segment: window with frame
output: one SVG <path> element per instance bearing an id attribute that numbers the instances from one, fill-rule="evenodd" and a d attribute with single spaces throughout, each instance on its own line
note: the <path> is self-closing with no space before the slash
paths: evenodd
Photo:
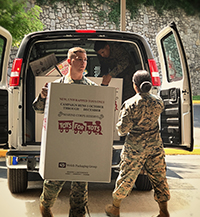
<path id="1" fill-rule="evenodd" d="M 174 35 L 172 33 L 168 35 L 162 40 L 162 44 L 165 55 L 165 61 L 167 72 L 168 81 L 170 82 L 182 80 L 183 76 L 182 66 L 178 49 Z"/>

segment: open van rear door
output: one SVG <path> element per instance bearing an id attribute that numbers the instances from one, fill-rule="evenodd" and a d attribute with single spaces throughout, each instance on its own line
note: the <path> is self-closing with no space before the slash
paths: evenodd
<path id="1" fill-rule="evenodd" d="M 7 77 L 7 73 L 9 57 L 12 41 L 12 37 L 10 33 L 6 30 L 0 26 L 0 148 L 4 147 L 7 145 L 8 139 L 8 96 Z"/>
<path id="2" fill-rule="evenodd" d="M 193 115 L 192 98 L 192 94 L 190 80 L 189 71 L 183 45 L 181 41 L 180 36 L 174 22 L 159 32 L 156 38 L 161 67 L 162 75 L 162 83 L 161 88 L 160 95 L 164 102 L 165 108 L 164 112 L 161 115 L 161 134 L 163 141 L 165 147 L 175 148 L 179 148 L 191 151 L 193 150 Z"/>

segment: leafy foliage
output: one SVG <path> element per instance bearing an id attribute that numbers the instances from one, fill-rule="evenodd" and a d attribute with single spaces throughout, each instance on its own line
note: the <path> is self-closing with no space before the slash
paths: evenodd
<path id="1" fill-rule="evenodd" d="M 156 9 L 159 14 L 162 14 L 164 10 L 174 10 L 178 8 L 184 9 L 183 10 L 187 13 L 185 14 L 191 15 L 200 14 L 200 1 L 198 0 L 178 0 L 180 1 L 174 0 L 143 0 L 144 2 L 143 4 L 146 6 L 152 6 Z"/>
<path id="2" fill-rule="evenodd" d="M 18 46 L 21 40 L 23 39 L 24 35 L 34 31 L 42 30 L 43 29 L 43 25 L 39 18 L 40 12 L 41 12 L 41 8 L 40 7 L 36 5 L 32 8 L 31 9 L 27 9 L 27 5 L 26 0 L 0 0 L 0 26 L 1 26 L 7 29 L 11 34 L 13 38 L 13 44 L 14 46 Z"/>
<path id="3" fill-rule="evenodd" d="M 106 18 L 108 17 L 109 21 L 114 22 L 117 26 L 119 25 L 120 9 L 120 0 L 67 0 L 36 0 L 36 2 L 40 5 L 54 5 L 58 2 L 62 2 L 67 4 L 69 7 L 73 7 L 77 6 L 80 13 L 81 11 L 81 6 L 82 8 L 81 2 L 86 2 L 89 6 L 95 12 L 99 18 L 100 22 L 101 22 Z M 200 15 L 200 1 L 198 0 L 145 0 L 126 0 L 126 8 L 130 11 L 131 15 L 131 18 L 135 17 L 137 14 L 139 8 L 143 5 L 148 7 L 149 6 L 153 6 L 160 16 L 162 14 L 164 10 L 175 10 L 179 8 L 183 9 L 186 13 L 188 15 L 193 15 L 197 14 Z M 106 5 L 109 9 L 106 11 L 100 11 L 98 10 L 101 5 Z"/>
<path id="4" fill-rule="evenodd" d="M 72 8 L 76 7 L 78 12 L 81 13 L 82 11 L 82 2 L 86 2 L 87 4 L 94 12 L 98 17 L 101 24 L 105 19 L 109 19 L 110 22 L 114 22 L 119 27 L 120 15 L 120 0 L 63 0 L 36 0 L 36 4 L 32 9 L 27 9 L 27 0 L 0 0 L 0 25 L 7 29 L 11 33 L 13 37 L 13 45 L 18 45 L 24 36 L 30 32 L 41 30 L 43 29 L 43 25 L 39 18 L 41 10 L 39 6 L 46 5 L 51 5 L 56 7 L 56 3 L 60 2 L 65 3 L 67 7 Z M 200 15 L 200 1 L 198 0 L 141 0 L 126 0 L 126 8 L 131 12 L 131 18 L 136 16 L 139 8 L 143 5 L 148 7 L 149 6 L 153 6 L 160 16 L 164 10 L 175 10 L 179 8 L 183 9 L 188 15 L 193 15 L 197 14 Z M 102 5 L 106 6 L 106 10 L 98 10 Z"/>

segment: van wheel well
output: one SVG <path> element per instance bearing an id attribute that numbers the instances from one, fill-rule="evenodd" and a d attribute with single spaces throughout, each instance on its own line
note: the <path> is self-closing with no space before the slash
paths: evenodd
<path id="1" fill-rule="evenodd" d="M 12 169 L 8 168 L 7 170 L 8 186 L 11 193 L 21 193 L 25 191 L 26 191 L 28 182 L 28 173 L 26 169 Z"/>

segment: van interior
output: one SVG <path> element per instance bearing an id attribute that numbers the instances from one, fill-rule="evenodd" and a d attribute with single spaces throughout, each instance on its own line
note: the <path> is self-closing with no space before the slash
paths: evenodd
<path id="1" fill-rule="evenodd" d="M 36 114 L 32 107 L 32 104 L 34 100 L 39 93 L 41 91 L 36 88 L 38 80 L 40 77 L 44 79 L 45 76 L 36 75 L 33 71 L 30 63 L 52 54 L 54 54 L 56 58 L 57 63 L 61 63 L 63 61 L 67 59 L 67 54 L 69 49 L 73 47 L 80 47 L 85 49 L 87 53 L 88 60 L 87 65 L 85 72 L 85 77 L 101 77 L 105 74 L 109 72 L 108 67 L 101 65 L 97 54 L 94 49 L 94 45 L 96 40 L 91 38 L 87 39 L 74 39 L 68 40 L 59 38 L 61 39 L 47 40 L 49 39 L 35 41 L 31 46 L 30 51 L 27 55 L 28 60 L 25 72 L 24 81 L 24 103 L 26 109 L 24 113 L 25 114 L 24 121 L 26 127 L 24 133 L 24 145 L 37 145 L 41 143 L 37 137 L 36 139 L 36 131 L 38 128 L 36 118 Z M 119 44 L 125 48 L 129 55 L 132 67 L 127 78 L 124 78 L 127 74 L 120 74 L 116 77 L 123 78 L 122 102 L 127 99 L 131 97 L 135 94 L 132 84 L 132 76 L 137 70 L 146 68 L 148 64 L 145 64 L 145 58 L 141 48 L 139 50 L 138 44 L 133 41 L 123 42 L 119 40 L 109 40 L 108 43 L 112 45 L 113 44 Z M 51 77 L 51 81 L 57 79 L 63 75 L 52 76 L 52 78 L 49 74 L 48 79 Z M 108 68 L 101 74 L 101 67 Z M 124 140 L 124 138 L 120 138 L 120 140 Z"/>

